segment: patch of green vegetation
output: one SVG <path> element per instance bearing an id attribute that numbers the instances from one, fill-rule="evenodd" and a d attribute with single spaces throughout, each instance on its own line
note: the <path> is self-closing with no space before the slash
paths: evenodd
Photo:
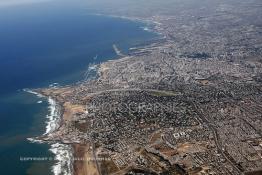
<path id="1" fill-rule="evenodd" d="M 151 95 L 160 97 L 165 96 L 173 96 L 178 95 L 174 92 L 168 91 L 150 91 Z"/>

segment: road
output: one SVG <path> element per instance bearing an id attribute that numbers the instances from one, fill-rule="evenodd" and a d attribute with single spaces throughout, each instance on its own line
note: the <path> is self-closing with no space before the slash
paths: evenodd
<path id="1" fill-rule="evenodd" d="M 218 133 L 217 132 L 213 125 L 207 120 L 202 109 L 199 108 L 197 104 L 193 102 L 188 102 L 192 104 L 196 111 L 199 115 L 199 116 L 203 123 L 207 125 L 210 130 L 212 131 L 214 138 L 217 149 L 220 154 L 229 162 L 236 172 L 238 172 L 239 175 L 242 175 L 243 173 L 240 168 L 235 164 L 237 163 L 233 161 L 232 158 L 229 158 L 228 155 L 226 155 L 224 151 L 220 142 L 219 141 Z"/>
<path id="2" fill-rule="evenodd" d="M 171 91 L 165 91 L 153 89 L 147 89 L 131 88 L 124 88 L 120 89 L 112 89 L 101 91 L 96 92 L 92 93 L 90 93 L 86 96 L 91 97 L 97 95 L 99 95 L 103 93 L 110 92 L 120 92 L 135 91 L 142 91 L 151 92 L 160 93 L 172 96 L 174 96 L 178 95 L 178 94 Z"/>
<path id="3" fill-rule="evenodd" d="M 92 142 L 91 146 L 92 144 L 92 152 L 93 156 L 96 166 L 97 170 L 99 174 L 100 175 L 102 175 L 99 164 L 97 160 L 95 148 L 95 145 L 93 141 Z"/>

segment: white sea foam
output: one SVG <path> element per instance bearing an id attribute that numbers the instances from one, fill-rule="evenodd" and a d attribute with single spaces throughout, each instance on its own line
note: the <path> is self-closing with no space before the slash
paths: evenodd
<path id="1" fill-rule="evenodd" d="M 87 68 L 90 70 L 97 70 L 97 65 L 91 65 Z"/>
<path id="2" fill-rule="evenodd" d="M 45 135 L 49 133 L 54 131 L 54 130 L 58 128 L 60 120 L 60 111 L 58 106 L 54 100 L 50 97 L 48 98 L 49 108 L 48 106 L 49 110 L 50 114 L 46 116 L 48 120 L 46 123 L 47 123 Z"/>
<path id="3" fill-rule="evenodd" d="M 29 89 L 23 89 L 23 91 L 33 94 L 40 98 L 43 98 L 44 96 L 36 92 Z"/>
<path id="4" fill-rule="evenodd" d="M 48 86 L 50 87 L 53 88 L 51 87 L 55 88 L 59 86 L 59 83 L 53 83 Z"/>
<path id="5" fill-rule="evenodd" d="M 43 141 L 35 138 L 28 138 L 26 139 L 32 143 L 43 143 Z"/>
<path id="6" fill-rule="evenodd" d="M 48 120 L 45 122 L 47 123 L 46 130 L 44 134 L 45 135 L 52 132 L 56 129 L 58 128 L 60 120 L 60 111 L 59 107 L 54 100 L 50 97 L 48 99 L 49 107 L 48 105 L 49 113 L 46 117 Z M 24 91 L 35 95 L 40 98 L 43 98 L 44 96 L 36 92 L 29 89 L 24 89 Z M 38 101 L 37 103 L 42 103 L 42 101 Z M 56 84 L 58 83 L 53 83 Z"/>
<path id="7" fill-rule="evenodd" d="M 94 63 L 90 63 L 88 66 L 88 68 L 84 74 L 84 80 L 86 81 L 94 79 L 96 77 L 98 68 L 98 65 Z"/>
<path id="8" fill-rule="evenodd" d="M 72 150 L 71 146 L 70 146 L 63 144 L 55 143 L 57 144 L 52 144 L 51 147 L 50 151 L 54 154 L 55 154 L 55 160 L 58 162 L 53 166 L 52 171 L 55 175 L 71 175 L 73 171 L 72 163 L 73 157 Z"/>
<path id="9" fill-rule="evenodd" d="M 147 27 L 142 27 L 144 31 L 149 31 L 151 30 Z"/>
<path id="10" fill-rule="evenodd" d="M 71 170 L 73 169 L 72 166 L 72 148 L 68 145 L 57 143 L 53 144 L 52 143 L 50 150 L 55 156 L 55 160 L 57 161 L 53 167 L 52 166 L 52 171 L 54 174 L 55 175 L 71 175 L 73 171 Z M 50 114 L 48 115 L 47 116 L 48 119 L 46 129 L 46 133 L 44 134 L 48 134 L 54 131 L 59 127 L 60 117 L 60 109 L 56 102 L 51 98 L 49 96 L 48 100 L 49 106 L 49 110 Z"/>
<path id="11" fill-rule="evenodd" d="M 36 103 L 40 104 L 44 101 L 39 101 Z"/>

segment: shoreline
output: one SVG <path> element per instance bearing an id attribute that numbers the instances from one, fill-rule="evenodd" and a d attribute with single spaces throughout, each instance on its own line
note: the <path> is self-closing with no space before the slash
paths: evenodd
<path id="1" fill-rule="evenodd" d="M 93 15 L 99 16 L 103 16 L 107 17 L 123 19 L 124 20 L 128 20 L 134 22 L 138 22 L 142 23 L 146 25 L 147 30 L 145 30 L 145 31 L 149 32 L 154 33 L 165 38 L 165 36 L 161 32 L 157 30 L 157 26 L 158 27 L 162 25 L 162 23 L 154 19 L 150 18 L 134 17 L 130 17 L 122 15 L 117 15 L 98 13 L 93 13 Z M 142 30 L 144 30 L 144 28 L 146 26 L 142 26 Z M 153 26 L 150 26 L 151 25 Z"/>
<path id="2" fill-rule="evenodd" d="M 61 175 L 59 174 L 68 175 L 82 175 L 80 174 L 89 175 L 99 175 L 92 153 L 88 144 L 83 144 L 72 142 L 66 142 L 66 140 L 53 140 L 52 135 L 56 133 L 65 122 L 68 115 L 66 109 L 64 105 L 66 103 L 61 102 L 52 95 L 48 93 L 51 92 L 47 90 L 46 92 L 41 89 L 35 89 L 35 91 L 32 90 L 28 91 L 32 94 L 40 96 L 48 100 L 50 105 L 48 107 L 51 114 L 57 114 L 56 117 L 47 117 L 50 121 L 49 123 L 47 120 L 47 128 L 49 131 L 42 135 L 35 138 L 28 138 L 29 142 L 40 144 L 46 144 L 50 145 L 49 151 L 53 153 L 57 162 L 53 165 L 51 170 L 54 175 Z M 57 124 L 55 125 L 50 124 L 54 118 L 60 122 L 53 122 Z M 60 113 L 55 113 L 54 107 L 59 108 Z M 54 128 L 48 128 L 48 122 L 50 126 L 56 127 Z M 76 160 L 78 159 L 85 159 L 83 160 Z M 50 88 L 45 88 L 48 89 Z"/>
<path id="3" fill-rule="evenodd" d="M 48 144 L 50 146 L 49 150 L 53 155 L 54 153 L 54 159 L 56 163 L 52 165 L 51 170 L 54 175 L 58 175 L 62 174 L 67 175 L 72 175 L 73 171 L 73 163 L 72 161 L 73 157 L 73 153 L 74 153 L 72 145 L 68 144 L 64 144 L 60 142 L 51 143 L 47 143 L 47 142 L 40 139 L 32 138 L 28 138 L 26 139 L 32 143 L 44 144 Z M 45 96 L 45 95 L 35 91 L 27 89 L 24 89 L 25 92 L 35 95 L 39 98 L 45 98 L 49 104 L 48 109 L 49 113 L 46 117 L 47 121 L 45 122 L 46 124 L 46 129 L 45 133 L 40 136 L 47 136 L 51 134 L 57 130 L 60 126 L 62 121 L 62 108 L 61 106 L 53 97 L 49 96 Z"/>

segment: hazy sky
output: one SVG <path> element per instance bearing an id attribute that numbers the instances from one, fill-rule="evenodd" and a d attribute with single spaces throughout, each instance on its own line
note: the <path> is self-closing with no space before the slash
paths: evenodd
<path id="1" fill-rule="evenodd" d="M 36 3 L 48 1 L 51 1 L 49 0 L 0 0 L 0 7 L 10 6 L 17 5 L 27 4 Z"/>

